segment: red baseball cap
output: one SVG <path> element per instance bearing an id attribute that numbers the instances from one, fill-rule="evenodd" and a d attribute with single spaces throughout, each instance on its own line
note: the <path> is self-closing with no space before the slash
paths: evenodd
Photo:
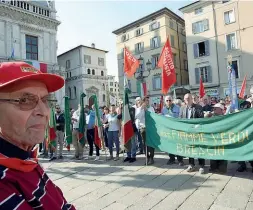
<path id="1" fill-rule="evenodd" d="M 54 92 L 58 90 L 64 86 L 64 79 L 60 76 L 54 74 L 44 73 L 43 73 L 37 69 L 30 65 L 24 62 L 2 62 L 4 63 L 0 63 L 0 89 L 14 83 L 28 80 L 39 81 L 45 84 L 47 88 L 49 93 Z"/>

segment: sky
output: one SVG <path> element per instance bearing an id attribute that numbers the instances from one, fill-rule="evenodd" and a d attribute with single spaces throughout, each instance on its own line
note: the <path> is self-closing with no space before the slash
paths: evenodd
<path id="1" fill-rule="evenodd" d="M 106 57 L 106 63 L 108 71 L 108 74 L 118 76 L 118 71 L 117 69 L 116 36 L 111 32 L 126 25 L 149 14 L 166 7 L 182 17 L 182 15 L 178 9 L 192 2 L 192 1 L 150 1 L 119 1 L 121 0 L 113 1 L 94 1 L 77 0 L 79 1 L 71 0 L 56 0 L 57 19 L 61 21 L 61 23 L 58 29 L 58 55 L 71 49 L 79 45 L 85 45 L 90 46 L 94 42 L 97 48 L 109 51 Z"/>

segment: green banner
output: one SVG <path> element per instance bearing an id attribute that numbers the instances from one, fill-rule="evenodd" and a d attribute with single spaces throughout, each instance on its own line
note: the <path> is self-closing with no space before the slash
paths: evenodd
<path id="1" fill-rule="evenodd" d="M 65 139 L 67 143 L 67 147 L 68 146 L 72 143 L 72 138 L 71 123 L 70 109 L 69 102 L 69 97 L 67 96 L 64 97 L 65 107 L 64 113 L 65 117 Z"/>
<path id="2" fill-rule="evenodd" d="M 146 112 L 146 137 L 147 145 L 159 150 L 172 154 L 188 157 L 208 159 L 219 160 L 244 161 L 253 160 L 253 109 L 248 109 L 248 110 L 224 116 L 219 116 L 210 118 L 194 119 L 183 119 L 169 118 L 149 112 Z"/>

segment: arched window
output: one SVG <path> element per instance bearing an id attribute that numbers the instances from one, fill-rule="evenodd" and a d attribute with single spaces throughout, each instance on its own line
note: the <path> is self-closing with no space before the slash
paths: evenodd
<path id="1" fill-rule="evenodd" d="M 101 71 L 101 76 L 104 76 L 104 71 Z"/>
<path id="2" fill-rule="evenodd" d="M 87 74 L 91 74 L 91 73 L 90 69 L 87 69 Z"/>
<path id="3" fill-rule="evenodd" d="M 77 98 L 77 91 L 75 85 L 74 88 L 74 98 Z"/>
<path id="4" fill-rule="evenodd" d="M 106 98 L 105 94 L 103 94 L 103 102 L 105 102 Z"/>
<path id="5" fill-rule="evenodd" d="M 71 89 L 72 88 L 68 87 L 68 93 L 69 99 L 73 98 L 71 96 Z"/>
<path id="6" fill-rule="evenodd" d="M 105 90 L 105 84 L 103 84 L 103 90 Z"/>
<path id="7" fill-rule="evenodd" d="M 96 70 L 92 69 L 92 75 L 95 75 L 95 71 Z"/>

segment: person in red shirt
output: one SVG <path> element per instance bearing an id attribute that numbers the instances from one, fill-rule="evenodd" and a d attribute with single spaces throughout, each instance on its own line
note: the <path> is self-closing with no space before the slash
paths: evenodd
<path id="1" fill-rule="evenodd" d="M 48 103 L 49 99 L 49 94 L 63 87 L 64 85 L 64 79 L 59 76 L 40 72 L 39 70 L 23 62 L 5 62 L 0 64 L 0 209 L 9 210 L 16 209 L 20 210 L 39 209 L 56 209 L 73 210 L 76 208 L 67 202 L 63 195 L 62 191 L 52 182 L 38 162 L 37 157 L 38 144 L 44 141 L 45 130 L 48 124 L 50 109 Z"/>

